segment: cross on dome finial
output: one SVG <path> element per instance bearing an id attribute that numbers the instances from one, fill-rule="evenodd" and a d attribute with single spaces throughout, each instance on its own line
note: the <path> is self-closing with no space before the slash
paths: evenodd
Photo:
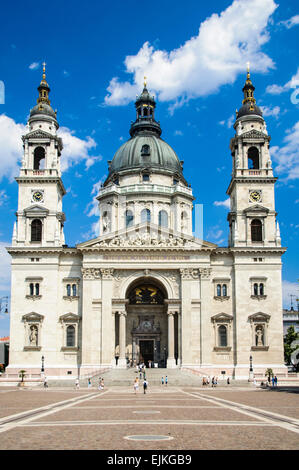
<path id="1" fill-rule="evenodd" d="M 147 84 L 147 80 L 146 82 L 147 78 L 148 77 L 144 76 L 144 88 L 146 88 Z"/>
<path id="2" fill-rule="evenodd" d="M 42 64 L 43 68 L 43 80 L 45 80 L 46 76 L 45 72 L 46 70 L 46 65 L 45 60 Z"/>

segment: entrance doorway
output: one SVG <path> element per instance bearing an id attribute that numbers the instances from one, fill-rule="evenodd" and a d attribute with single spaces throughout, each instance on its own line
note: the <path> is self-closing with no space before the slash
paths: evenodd
<path id="1" fill-rule="evenodd" d="M 147 368 L 148 366 L 149 368 L 149 361 L 151 361 L 153 365 L 154 361 L 154 340 L 139 340 L 139 352 L 140 350 L 139 357 L 139 362 L 144 362 Z"/>

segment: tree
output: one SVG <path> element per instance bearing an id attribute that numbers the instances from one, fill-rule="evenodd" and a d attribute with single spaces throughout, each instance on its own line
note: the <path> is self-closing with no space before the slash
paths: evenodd
<path id="1" fill-rule="evenodd" d="M 299 364 L 295 365 L 292 361 L 292 355 L 298 348 L 299 350 L 299 344 L 294 345 L 293 342 L 297 340 L 299 340 L 299 334 L 295 332 L 294 326 L 290 326 L 287 331 L 287 333 L 284 338 L 284 355 L 285 363 L 288 365 L 294 365 L 292 366 L 296 368 L 296 371 L 299 367 Z"/>

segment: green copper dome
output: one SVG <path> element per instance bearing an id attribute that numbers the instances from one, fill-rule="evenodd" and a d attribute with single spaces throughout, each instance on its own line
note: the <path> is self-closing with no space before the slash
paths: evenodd
<path id="1" fill-rule="evenodd" d="M 170 173 L 178 176 L 183 179 L 182 170 L 182 165 L 176 153 L 160 136 L 162 132 L 159 122 L 155 120 L 155 111 L 156 103 L 153 96 L 149 94 L 145 84 L 141 95 L 137 98 L 135 103 L 136 111 L 136 120 L 132 124 L 130 130 L 131 138 L 118 149 L 110 163 L 109 174 L 105 184 L 108 184 L 119 172 L 134 171 L 139 171 L 143 169 L 162 172 L 163 173 Z"/>
<path id="2" fill-rule="evenodd" d="M 152 134 L 144 132 L 144 134 L 137 134 L 121 146 L 117 151 L 114 156 L 110 166 L 110 173 L 115 173 L 123 170 L 147 168 L 165 170 L 176 173 L 182 173 L 182 167 L 178 157 L 175 152 L 164 140 L 152 133 Z"/>

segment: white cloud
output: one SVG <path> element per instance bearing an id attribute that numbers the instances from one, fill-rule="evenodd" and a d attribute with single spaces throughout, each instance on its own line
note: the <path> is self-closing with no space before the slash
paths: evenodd
<path id="1" fill-rule="evenodd" d="M 23 155 L 22 135 L 26 133 L 26 126 L 15 122 L 12 118 L 2 114 L 0 117 L 0 179 L 5 176 L 11 180 L 19 173 L 19 164 Z M 75 136 L 73 131 L 65 127 L 61 127 L 58 131 L 58 135 L 63 139 L 63 148 L 61 160 L 61 170 L 65 171 L 70 167 L 84 161 L 86 170 L 88 170 L 93 164 L 102 159 L 102 155 L 90 155 L 90 153 L 97 145 L 94 139 L 88 137 L 81 139 Z"/>
<path id="2" fill-rule="evenodd" d="M 181 130 L 177 130 L 174 132 L 174 136 L 183 136 L 183 132 Z"/>
<path id="3" fill-rule="evenodd" d="M 18 174 L 18 165 L 21 160 L 23 152 L 22 135 L 25 131 L 26 127 L 22 124 L 17 124 L 14 120 L 3 114 L 0 117 L 0 180 L 5 176 L 11 180 Z"/>
<path id="4" fill-rule="evenodd" d="M 227 199 L 223 201 L 214 201 L 213 205 L 214 204 L 216 206 L 222 206 L 228 209 L 230 209 L 230 198 Z"/>
<path id="5" fill-rule="evenodd" d="M 1 268 L 0 273 L 0 296 L 7 295 L 8 295 L 10 289 L 11 267 L 11 258 L 9 254 L 7 253 L 6 248 L 8 246 L 12 244 L 9 242 L 0 242 L 0 264 Z"/>
<path id="6" fill-rule="evenodd" d="M 275 146 L 270 149 L 271 155 L 274 161 L 277 163 L 276 170 L 277 173 L 283 176 L 283 181 L 287 181 L 297 179 L 299 178 L 299 120 L 291 129 L 286 131 L 286 135 L 287 134 L 283 140 L 284 145 L 280 147 Z"/>
<path id="7" fill-rule="evenodd" d="M 278 106 L 274 106 L 273 108 L 266 106 L 260 106 L 261 109 L 263 113 L 263 116 L 271 116 L 277 119 L 280 113 L 280 107 Z"/>
<path id="8" fill-rule="evenodd" d="M 226 120 L 219 121 L 219 124 L 223 126 L 225 125 L 229 128 L 231 128 L 236 118 L 234 114 L 233 114 Z"/>
<path id="9" fill-rule="evenodd" d="M 6 191 L 5 190 L 1 190 L 0 193 L 0 207 L 8 198 L 6 194 Z"/>
<path id="10" fill-rule="evenodd" d="M 39 62 L 34 62 L 30 64 L 29 67 L 30 70 L 34 70 L 38 69 L 40 65 Z"/>
<path id="11" fill-rule="evenodd" d="M 169 52 L 164 50 L 156 50 L 146 41 L 136 55 L 127 56 L 124 61 L 127 73 L 132 74 L 132 82 L 120 82 L 117 77 L 112 78 L 107 89 L 108 93 L 104 100 L 107 105 L 123 105 L 134 99 L 142 84 L 144 75 L 147 76 L 150 89 L 158 95 L 160 101 L 175 101 L 174 107 L 178 107 L 191 98 L 203 96 L 216 92 L 222 85 L 233 83 L 240 72 L 245 73 L 246 62 L 251 61 L 253 71 L 264 72 L 274 67 L 272 59 L 260 50 L 269 39 L 269 34 L 266 29 L 270 18 L 277 6 L 273 0 L 234 0 L 232 4 L 220 14 L 215 13 L 210 17 L 200 24 L 198 35 L 187 40 L 183 45 Z"/>
<path id="12" fill-rule="evenodd" d="M 73 131 L 65 127 L 61 127 L 58 131 L 58 135 L 62 138 L 63 142 L 63 148 L 61 160 L 61 170 L 66 171 L 70 167 L 79 163 L 84 160 L 86 169 L 90 168 L 96 161 L 100 161 L 103 157 L 101 155 L 93 156 L 89 155 L 90 150 L 95 148 L 97 145 L 94 139 L 88 136 L 86 139 L 81 139 L 75 136 Z"/>
<path id="13" fill-rule="evenodd" d="M 292 28 L 294 26 L 299 24 L 299 15 L 296 15 L 287 20 L 279 22 L 279 24 L 284 26 L 288 29 Z"/>
<path id="14" fill-rule="evenodd" d="M 296 88 L 299 84 L 299 68 L 298 66 L 297 72 L 291 78 L 288 82 L 283 85 L 272 84 L 272 85 L 267 86 L 266 91 L 267 93 L 275 95 L 278 95 L 291 89 Z"/>

